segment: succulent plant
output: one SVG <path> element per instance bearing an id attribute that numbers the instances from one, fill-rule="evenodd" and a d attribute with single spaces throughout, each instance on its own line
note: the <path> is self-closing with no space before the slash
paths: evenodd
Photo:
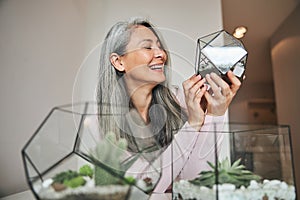
<path id="1" fill-rule="evenodd" d="M 190 181 L 191 183 L 196 185 L 210 187 L 211 189 L 215 183 L 216 185 L 216 169 L 218 169 L 218 184 L 230 183 L 235 185 L 238 189 L 241 186 L 245 186 L 245 187 L 249 186 L 251 180 L 255 180 L 257 181 L 261 180 L 261 177 L 255 174 L 248 170 L 246 170 L 245 166 L 240 164 L 241 160 L 241 159 L 236 160 L 231 166 L 231 164 L 228 158 L 227 158 L 222 161 L 223 162 L 219 161 L 217 167 L 211 163 L 207 162 L 209 165 L 213 170 L 209 171 L 202 171 L 196 179 Z"/>
<path id="2" fill-rule="evenodd" d="M 122 184 L 122 180 L 120 180 L 120 177 L 124 175 L 125 171 L 126 170 L 122 168 L 121 162 L 121 158 L 123 151 L 127 149 L 127 142 L 126 140 L 121 138 L 117 140 L 115 133 L 111 132 L 108 132 L 103 140 L 97 145 L 96 150 L 96 157 L 94 158 L 95 162 L 99 164 L 100 165 L 95 165 L 95 185 L 99 185 Z"/>
<path id="3" fill-rule="evenodd" d="M 83 165 L 79 170 L 79 174 L 82 176 L 87 176 L 91 178 L 93 177 L 93 173 L 94 173 L 92 168 L 88 165 Z"/>
<path id="4" fill-rule="evenodd" d="M 53 177 L 53 182 L 55 183 L 59 183 L 63 184 L 66 180 L 70 180 L 79 176 L 78 172 L 70 170 L 66 170 L 68 171 L 64 171 L 57 174 Z"/>

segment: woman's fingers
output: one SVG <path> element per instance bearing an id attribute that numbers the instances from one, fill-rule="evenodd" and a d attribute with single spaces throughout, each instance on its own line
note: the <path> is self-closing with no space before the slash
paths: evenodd
<path id="1" fill-rule="evenodd" d="M 228 71 L 227 75 L 232 84 L 231 86 L 231 90 L 235 95 L 236 93 L 240 87 L 241 85 L 241 81 L 236 77 L 232 71 Z"/>
<path id="2" fill-rule="evenodd" d="M 216 74 L 215 73 L 211 73 L 206 75 L 206 79 L 208 83 L 211 87 L 211 89 L 213 93 L 215 98 L 221 98 L 222 96 L 229 95 L 227 94 L 231 91 L 230 90 L 227 83 L 223 80 Z"/>
<path id="3" fill-rule="evenodd" d="M 192 99 L 190 100 L 196 101 L 194 100 L 198 101 L 198 99 L 202 97 L 206 89 L 205 88 L 204 84 L 206 80 L 205 79 L 201 79 L 201 80 L 195 83 L 190 89 L 189 96 Z"/>
<path id="4" fill-rule="evenodd" d="M 188 79 L 183 82 L 183 88 L 187 89 L 187 90 L 191 88 L 194 84 L 200 80 L 201 80 L 201 75 L 194 75 L 192 76 Z"/>
<path id="5" fill-rule="evenodd" d="M 185 96 L 192 100 L 193 99 L 197 96 L 201 95 L 202 97 L 201 93 L 203 93 L 203 91 L 202 89 L 204 84 L 206 80 L 205 79 L 201 79 L 201 76 L 199 75 L 195 75 L 183 82 L 183 86 L 185 94 Z"/>
<path id="6" fill-rule="evenodd" d="M 188 115 L 188 120 L 189 124 L 195 128 L 196 130 L 200 130 L 200 128 L 204 121 L 204 112 L 202 108 L 200 103 L 202 98 L 206 91 L 207 86 L 204 85 L 204 84 L 206 80 L 199 75 L 193 75 L 193 76 L 182 83 L 185 95 L 185 99 L 187 107 Z"/>
<path id="7" fill-rule="evenodd" d="M 241 83 L 239 79 L 234 75 L 232 71 L 228 71 L 227 75 L 230 81 L 231 81 L 231 85 L 230 85 L 219 76 L 217 74 L 213 73 L 206 75 L 206 79 L 209 84 L 211 87 L 211 91 L 204 94 L 205 98 L 207 101 L 207 110 L 209 114 L 216 115 L 221 115 L 225 113 L 227 109 L 233 98 L 239 89 L 241 85 Z"/>

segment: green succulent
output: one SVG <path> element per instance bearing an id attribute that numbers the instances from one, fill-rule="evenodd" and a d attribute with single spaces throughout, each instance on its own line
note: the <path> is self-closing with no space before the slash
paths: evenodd
<path id="1" fill-rule="evenodd" d="M 120 179 L 120 177 L 124 175 L 125 171 L 126 170 L 122 168 L 121 162 L 121 158 L 123 151 L 127 149 L 127 142 L 126 140 L 121 138 L 117 140 L 115 133 L 111 132 L 108 132 L 105 137 L 103 141 L 102 141 L 97 145 L 95 155 L 94 161 L 100 165 L 95 165 L 95 184 L 98 185 L 123 184 L 123 183 Z"/>
<path id="2" fill-rule="evenodd" d="M 248 170 L 246 170 L 245 166 L 240 164 L 241 160 L 241 159 L 236 160 L 231 166 L 231 164 L 228 158 L 227 158 L 222 161 L 223 162 L 218 162 L 218 183 L 221 184 L 228 183 L 233 184 L 238 188 L 241 186 L 245 186 L 245 187 L 249 186 L 251 180 L 255 180 L 257 181 L 261 180 L 261 177 L 255 174 Z M 209 165 L 213 170 L 209 171 L 202 171 L 196 179 L 190 181 L 191 183 L 196 185 L 210 187 L 211 189 L 215 183 L 216 185 L 216 166 L 209 162 L 207 162 Z"/>
<path id="3" fill-rule="evenodd" d="M 58 183 L 59 183 L 63 184 L 66 180 L 70 180 L 79 176 L 79 175 L 76 171 L 68 170 L 66 171 L 64 171 L 57 174 L 53 177 L 53 182 Z"/>
<path id="4" fill-rule="evenodd" d="M 85 185 L 86 181 L 82 176 L 78 176 L 69 180 L 65 180 L 63 184 L 71 188 L 77 188 L 77 187 Z"/>
<path id="5" fill-rule="evenodd" d="M 86 164 L 87 165 L 83 165 L 79 170 L 79 174 L 83 176 L 87 176 L 91 178 L 93 177 L 93 170 L 90 166 Z"/>
<path id="6" fill-rule="evenodd" d="M 71 170 L 64 171 L 57 174 L 53 177 L 53 183 L 56 184 L 56 183 L 59 184 L 72 188 L 74 188 L 85 185 L 86 183 L 86 179 L 85 181 L 84 177 L 89 176 L 91 179 L 93 175 L 93 171 L 92 168 L 88 165 L 83 165 L 79 170 L 79 172 Z"/>

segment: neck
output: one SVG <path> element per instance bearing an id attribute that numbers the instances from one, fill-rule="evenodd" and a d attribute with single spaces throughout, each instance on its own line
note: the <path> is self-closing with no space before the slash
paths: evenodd
<path id="1" fill-rule="evenodd" d="M 149 121 L 148 116 L 148 112 L 152 98 L 152 92 L 153 86 L 145 85 L 142 86 L 133 88 L 131 88 L 129 87 L 128 89 L 132 102 L 134 106 L 141 116 L 143 120 L 147 123 Z"/>

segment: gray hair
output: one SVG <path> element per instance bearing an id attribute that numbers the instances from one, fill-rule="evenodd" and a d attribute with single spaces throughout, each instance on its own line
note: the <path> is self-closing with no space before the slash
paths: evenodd
<path id="1" fill-rule="evenodd" d="M 123 79 L 123 73 L 114 68 L 110 61 L 110 55 L 115 52 L 119 55 L 124 55 L 132 33 L 135 27 L 141 25 L 150 29 L 157 37 L 160 42 L 163 49 L 167 52 L 164 44 L 157 32 L 154 28 L 147 20 L 139 18 L 132 18 L 131 20 L 116 23 L 108 32 L 102 45 L 100 56 L 99 79 L 97 90 L 97 98 L 100 126 L 104 132 L 113 131 L 120 137 L 126 138 L 131 145 L 130 148 L 134 150 L 139 150 L 139 148 L 133 146 L 137 145 L 135 139 L 132 135 L 131 131 L 124 116 L 128 113 L 132 105 L 130 98 L 127 92 L 125 83 Z M 152 100 L 151 105 L 158 104 L 161 109 L 152 109 L 155 110 L 151 113 L 151 123 L 154 131 L 158 133 L 153 136 L 156 143 L 160 146 L 166 146 L 172 139 L 174 131 L 179 129 L 186 120 L 186 116 L 170 91 L 168 82 L 170 74 L 168 69 L 170 59 L 168 59 L 165 74 L 167 78 L 165 82 L 156 86 L 152 92 Z M 156 127 L 161 127 L 162 117 L 165 123 L 158 131 Z"/>

